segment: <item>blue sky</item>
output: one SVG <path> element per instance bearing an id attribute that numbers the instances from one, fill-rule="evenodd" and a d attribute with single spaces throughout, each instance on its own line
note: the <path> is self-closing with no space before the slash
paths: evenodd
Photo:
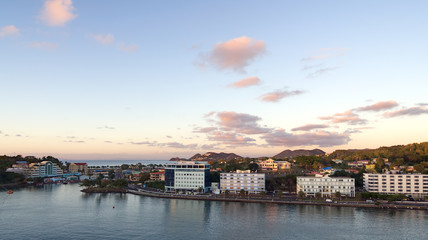
<path id="1" fill-rule="evenodd" d="M 65 159 L 164 159 L 177 156 L 189 157 L 198 152 L 224 151 L 252 157 L 273 155 L 285 149 L 320 148 L 328 152 L 337 149 L 366 148 L 426 141 L 428 113 L 426 57 L 428 39 L 426 10 L 428 5 L 425 1 L 361 1 L 352 3 L 340 1 L 232 1 L 203 2 L 199 1 L 98 1 L 43 0 L 37 1 L 0 1 L 0 154 L 52 155 Z"/>

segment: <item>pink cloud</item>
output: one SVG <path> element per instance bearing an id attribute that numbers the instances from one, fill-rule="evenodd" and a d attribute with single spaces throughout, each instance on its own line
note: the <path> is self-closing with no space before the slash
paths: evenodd
<path id="1" fill-rule="evenodd" d="M 100 34 L 94 34 L 96 35 L 92 35 L 92 38 L 96 40 L 98 42 L 102 44 L 107 45 L 112 44 L 114 41 L 114 36 L 111 34 L 104 34 L 106 35 Z"/>
<path id="2" fill-rule="evenodd" d="M 286 132 L 282 129 L 279 129 L 267 134 L 264 134 L 261 138 L 265 140 L 269 145 L 274 146 L 285 146 L 289 147 L 298 146 L 312 146 L 327 147 L 340 145 L 347 144 L 350 140 L 349 133 L 338 133 L 323 131 L 319 131 L 300 134 L 291 134 Z"/>
<path id="3" fill-rule="evenodd" d="M 403 116 L 413 116 L 425 114 L 428 114 L 428 108 L 421 106 L 416 107 L 404 108 L 402 109 L 390 112 L 387 112 L 383 114 L 384 116 L 389 118 Z"/>
<path id="4" fill-rule="evenodd" d="M 200 65 L 210 64 L 217 68 L 221 70 L 230 69 L 239 72 L 245 72 L 245 68 L 253 61 L 258 57 L 266 53 L 266 46 L 264 41 L 254 39 L 244 36 L 237 38 L 224 42 L 217 43 L 211 51 L 206 55 L 202 56 L 202 63 Z"/>
<path id="5" fill-rule="evenodd" d="M 308 124 L 306 125 L 305 125 L 295 128 L 292 129 L 292 131 L 309 131 L 315 129 L 327 128 L 329 127 L 328 125 L 320 124 Z"/>
<path id="6" fill-rule="evenodd" d="M 55 50 L 58 46 L 59 45 L 55 43 L 43 42 L 34 42 L 30 44 L 31 47 L 36 48 L 40 48 L 50 50 Z"/>
<path id="7" fill-rule="evenodd" d="M 41 12 L 39 16 L 40 19 L 45 23 L 50 26 L 63 26 L 68 22 L 72 20 L 78 16 L 73 13 L 75 9 L 72 4 L 73 4 L 71 0 L 47 0 L 44 4 L 44 8 Z"/>
<path id="8" fill-rule="evenodd" d="M 362 107 L 356 109 L 359 111 L 376 111 L 376 112 L 393 108 L 399 105 L 396 101 L 389 100 L 391 101 L 383 101 L 370 105 L 369 105 Z"/>
<path id="9" fill-rule="evenodd" d="M 257 77 L 249 77 L 244 79 L 243 79 L 233 83 L 229 85 L 230 87 L 241 88 L 247 87 L 259 84 L 260 83 L 260 79 Z"/>
<path id="10" fill-rule="evenodd" d="M 255 139 L 243 136 L 239 134 L 232 132 L 214 131 L 208 135 L 208 140 L 213 141 L 215 141 L 234 146 L 238 145 L 239 146 L 250 145 L 254 145 L 254 143 Z"/>
<path id="11" fill-rule="evenodd" d="M 1 28 L 0 33 L 0 37 L 10 36 L 19 35 L 19 29 L 12 25 L 8 26 L 4 26 L 6 27 Z"/>
<path id="12" fill-rule="evenodd" d="M 258 123 L 261 119 L 261 118 L 253 115 L 228 111 L 223 111 L 225 112 L 220 112 L 216 115 L 219 121 L 216 122 L 218 126 L 220 126 L 223 130 L 230 131 L 234 131 L 238 133 L 245 134 L 256 134 L 265 133 L 271 130 L 268 128 L 261 127 Z"/>
<path id="13" fill-rule="evenodd" d="M 288 97 L 301 94 L 305 92 L 298 90 L 293 91 L 281 90 L 276 90 L 278 91 L 271 92 L 260 96 L 261 100 L 267 102 L 277 102 L 286 97 Z"/>
<path id="14" fill-rule="evenodd" d="M 359 115 L 358 115 L 354 113 L 350 110 L 347 111 L 343 113 L 337 113 L 331 116 L 321 117 L 319 117 L 319 119 L 324 120 L 329 120 L 333 123 L 347 123 L 351 125 L 362 125 L 367 123 L 367 120 L 363 119 L 360 118 Z"/>

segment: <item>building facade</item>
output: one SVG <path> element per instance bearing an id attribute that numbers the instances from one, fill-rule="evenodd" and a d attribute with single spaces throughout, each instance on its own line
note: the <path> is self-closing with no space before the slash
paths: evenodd
<path id="1" fill-rule="evenodd" d="M 243 190 L 249 193 L 259 193 L 265 191 L 265 173 L 251 173 L 250 170 L 243 171 L 237 170 L 236 172 L 226 173 L 220 173 L 220 191 L 222 192 L 229 191 L 233 193 L 238 193 Z"/>
<path id="2" fill-rule="evenodd" d="M 71 163 L 69 166 L 69 172 L 83 172 L 84 174 L 88 174 L 88 167 L 87 163 Z"/>
<path id="3" fill-rule="evenodd" d="M 268 160 L 260 161 L 258 162 L 259 168 L 259 170 L 266 171 L 274 171 L 290 169 L 291 167 L 291 163 L 287 161 L 276 161 L 272 159 L 266 159 Z"/>
<path id="4" fill-rule="evenodd" d="M 153 181 L 165 181 L 165 172 L 163 171 L 161 172 L 154 172 L 150 173 L 150 180 Z"/>
<path id="5" fill-rule="evenodd" d="M 171 164 L 167 164 L 165 168 L 165 190 L 168 192 L 197 192 L 201 190 L 204 192 L 208 192 L 211 188 L 210 169 L 210 165 L 204 162 L 188 161 L 181 161 Z"/>
<path id="6" fill-rule="evenodd" d="M 21 163 L 23 164 L 14 164 L 12 168 L 7 169 L 8 172 L 13 172 L 23 174 L 26 178 L 47 177 L 61 176 L 63 174 L 63 170 L 57 165 L 54 163 L 50 161 L 43 161 L 43 162 L 27 164 Z"/>
<path id="7" fill-rule="evenodd" d="M 335 178 L 329 177 L 311 177 L 301 176 L 297 178 L 297 192 L 303 191 L 307 196 L 315 196 L 316 193 L 321 193 L 322 197 L 329 196 L 334 196 L 338 191 L 343 195 L 351 197 L 355 197 L 355 179 L 351 178 L 339 177 Z"/>
<path id="8" fill-rule="evenodd" d="M 414 197 L 420 197 L 428 195 L 428 174 L 391 174 L 385 173 L 381 174 L 373 173 L 363 173 L 364 181 L 364 189 L 370 192 L 374 192 L 386 194 L 398 194 L 411 195 Z"/>

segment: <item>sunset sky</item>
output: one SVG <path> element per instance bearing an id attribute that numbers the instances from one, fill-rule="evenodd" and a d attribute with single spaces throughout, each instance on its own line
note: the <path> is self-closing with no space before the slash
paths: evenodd
<path id="1" fill-rule="evenodd" d="M 368 148 L 428 141 L 428 13 L 428 1 L 195 1 L 18 0 L 0 2 L 0 155 L 51 155 L 65 160 L 114 159 L 153 160 L 180 157 L 188 158 L 197 153 L 213 152 L 230 152 L 249 157 L 272 156 L 286 149 L 321 149 L 329 153 L 337 149 Z"/>

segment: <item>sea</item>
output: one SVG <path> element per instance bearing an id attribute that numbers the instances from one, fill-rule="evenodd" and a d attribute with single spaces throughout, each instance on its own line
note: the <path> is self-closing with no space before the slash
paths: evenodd
<path id="1" fill-rule="evenodd" d="M 128 165 L 140 163 L 144 165 L 155 164 L 165 164 L 169 162 L 171 162 L 167 160 L 59 160 L 65 163 L 65 162 L 76 163 L 87 163 L 89 167 L 90 166 L 120 166 L 123 164 L 130 164 Z"/>
<path id="2" fill-rule="evenodd" d="M 428 211 L 414 210 L 395 210 L 318 206 L 305 206 L 252 203 L 226 202 L 216 202 L 197 200 L 163 199 L 129 194 L 82 194 L 80 184 L 53 184 L 36 187 L 17 188 L 13 194 L 7 194 L 4 190 L 0 191 L 0 239 L 139 239 L 182 240 L 197 239 L 206 240 L 231 239 L 236 240 L 263 239 L 411 239 L 428 239 Z"/>

